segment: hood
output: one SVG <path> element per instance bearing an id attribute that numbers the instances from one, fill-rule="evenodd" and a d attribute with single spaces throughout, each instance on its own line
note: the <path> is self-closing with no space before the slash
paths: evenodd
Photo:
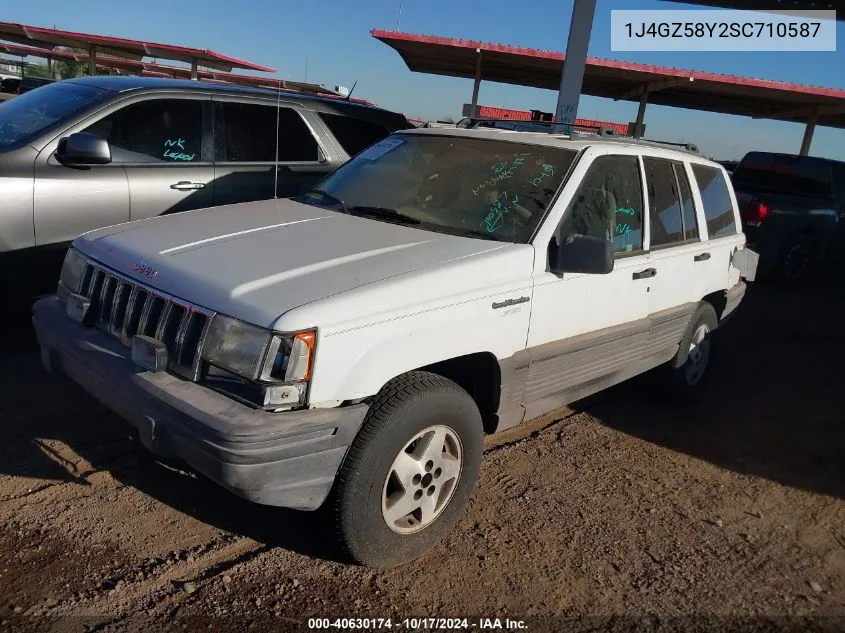
<path id="1" fill-rule="evenodd" d="M 174 296 L 263 327 L 269 327 L 286 311 L 351 289 L 460 258 L 509 246 L 503 243 L 447 235 L 349 215 L 284 199 L 278 199 L 203 209 L 117 225 L 84 234 L 76 239 L 75 246 L 87 255 L 125 275 Z M 138 268 L 154 271 L 152 279 L 136 272 Z"/>

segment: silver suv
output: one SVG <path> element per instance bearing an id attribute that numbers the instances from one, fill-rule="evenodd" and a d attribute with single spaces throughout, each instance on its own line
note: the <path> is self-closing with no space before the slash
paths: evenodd
<path id="1" fill-rule="evenodd" d="M 123 77 L 88 77 L 53 83 L 10 100 L 0 108 L 0 278 L 5 288 L 46 268 L 44 277 L 52 287 L 68 244 L 80 234 L 100 227 L 187 210 L 298 194 L 353 155 L 396 130 L 412 127 L 403 115 L 345 101 L 286 92 L 155 78 Z M 7 262 L 10 255 L 25 257 L 25 262 Z"/>

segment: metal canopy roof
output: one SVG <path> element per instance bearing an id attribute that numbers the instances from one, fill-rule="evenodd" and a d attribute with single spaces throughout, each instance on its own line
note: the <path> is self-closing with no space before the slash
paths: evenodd
<path id="1" fill-rule="evenodd" d="M 151 57 L 179 61 L 229 72 L 234 68 L 274 73 L 275 69 L 226 56 L 207 49 L 200 49 L 127 39 L 57 30 L 4 22 L 0 22 L 0 39 L 44 49 L 52 49 L 57 46 L 79 48 L 88 51 L 94 49 L 98 55 L 109 55 L 137 61 L 145 57 Z"/>
<path id="2" fill-rule="evenodd" d="M 788 10 L 833 10 L 837 11 L 837 21 L 845 21 L 845 0 L 663 0 L 669 2 L 710 6 L 728 9 L 764 11 L 769 10 L 783 11 Z"/>
<path id="3" fill-rule="evenodd" d="M 588 57 L 583 82 L 582 94 L 637 102 L 644 93 L 648 93 L 648 102 L 662 105 L 803 123 L 817 113 L 817 124 L 845 129 L 845 90 L 789 83 Z M 480 76 L 482 80 L 558 90 L 565 56 L 557 52 L 449 38 L 373 29 L 371 35 L 395 49 L 412 71 L 468 78 L 475 77 L 480 53 Z"/>
<path id="4" fill-rule="evenodd" d="M 90 58 L 87 54 L 77 53 L 70 51 L 45 49 L 32 46 L 27 46 L 0 42 L 0 52 L 19 57 L 38 57 L 64 61 L 88 62 Z M 140 71 L 149 66 L 160 66 L 157 64 L 147 63 L 130 59 L 105 56 L 97 56 L 96 61 L 98 68 L 131 71 Z M 190 68 L 185 68 L 186 73 L 190 75 Z M 168 67 L 177 70 L 183 70 L 182 68 Z"/>
<path id="5" fill-rule="evenodd" d="M 303 92 L 331 97 L 340 97 L 338 93 L 322 86 L 258 76 L 243 75 L 211 71 L 199 70 L 197 74 L 199 80 L 214 81 Z M 173 66 L 101 55 L 96 57 L 96 64 L 99 69 L 108 69 L 147 76 L 178 78 L 191 78 L 191 68 Z M 90 59 L 89 55 L 70 51 L 50 50 L 0 42 L 0 52 L 21 57 L 35 56 L 58 60 L 88 63 Z"/>

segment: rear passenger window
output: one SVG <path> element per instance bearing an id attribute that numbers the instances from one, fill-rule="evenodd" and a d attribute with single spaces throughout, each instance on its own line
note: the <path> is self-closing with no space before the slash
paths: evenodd
<path id="1" fill-rule="evenodd" d="M 112 150 L 112 158 L 114 163 L 185 162 L 201 162 L 203 131 L 202 101 L 183 99 L 153 99 L 134 103 L 108 115 L 84 130 L 107 140 Z"/>
<path id="2" fill-rule="evenodd" d="M 636 156 L 601 156 L 592 163 L 563 218 L 560 233 L 561 239 L 573 234 L 587 235 L 613 241 L 613 251 L 618 254 L 641 251 L 643 238 L 642 229 L 643 208 L 642 189 L 639 167 Z"/>
<path id="3" fill-rule="evenodd" d="M 690 184 L 683 164 L 675 162 L 673 165 L 675 176 L 678 183 L 681 202 L 682 222 L 684 229 L 684 240 L 697 240 L 699 236 L 697 217 Z"/>
<path id="4" fill-rule="evenodd" d="M 276 158 L 276 107 L 242 103 L 224 102 L 221 104 L 222 114 L 222 123 L 217 126 L 218 136 L 222 136 L 223 144 L 218 150 L 218 160 L 230 162 L 274 162 Z M 278 113 L 278 161 L 284 162 L 318 161 L 318 147 L 316 141 L 301 116 L 292 108 L 280 107 Z"/>
<path id="5" fill-rule="evenodd" d="M 355 118 L 342 115 L 322 112 L 318 114 L 349 156 L 354 156 L 364 149 L 386 137 L 391 131 L 377 124 Z"/>
<path id="6" fill-rule="evenodd" d="M 692 169 L 696 181 L 701 194 L 703 207 L 710 239 L 736 234 L 736 226 L 733 206 L 727 184 L 721 170 L 703 165 L 693 164 Z"/>
<path id="7" fill-rule="evenodd" d="M 646 157 L 643 159 L 646 176 L 646 181 L 649 198 L 649 215 L 651 231 L 650 245 L 653 249 L 681 243 L 699 238 L 690 188 L 682 164 L 669 160 Z"/>

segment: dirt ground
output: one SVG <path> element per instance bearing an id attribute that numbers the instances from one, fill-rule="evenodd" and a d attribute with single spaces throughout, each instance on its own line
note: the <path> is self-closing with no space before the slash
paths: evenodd
<path id="1" fill-rule="evenodd" d="M 737 317 L 720 334 L 714 374 L 702 401 L 693 407 L 674 408 L 655 399 L 649 380 L 639 379 L 489 442 L 474 502 L 452 535 L 424 558 L 389 571 L 374 571 L 339 563 L 321 513 L 300 513 L 249 504 L 177 465 L 157 463 L 134 438 L 131 428 L 65 379 L 43 373 L 34 344 L 24 330 L 14 331 L 0 365 L 0 630 L 124 631 L 129 630 L 309 630 L 308 617 L 390 617 L 394 626 L 405 617 L 467 617 L 470 630 L 481 618 L 522 619 L 529 631 L 845 630 L 845 385 L 841 363 L 845 349 L 845 286 L 830 284 L 798 292 L 766 285 L 753 288 Z"/>

